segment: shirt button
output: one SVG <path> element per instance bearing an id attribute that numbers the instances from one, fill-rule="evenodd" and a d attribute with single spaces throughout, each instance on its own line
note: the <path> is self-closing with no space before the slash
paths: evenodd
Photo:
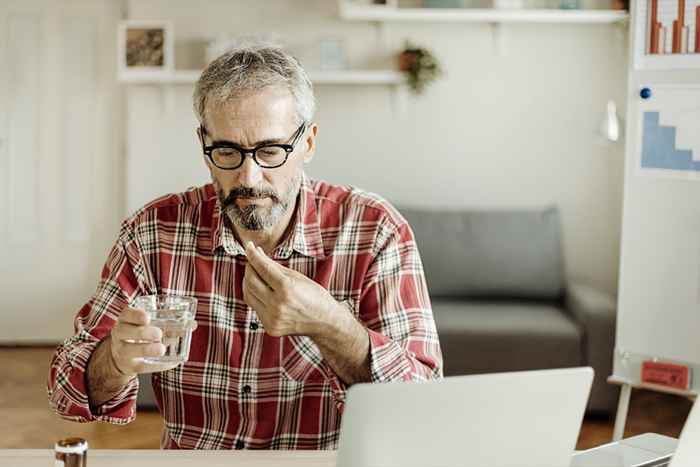
<path id="1" fill-rule="evenodd" d="M 239 440 L 239 441 L 236 442 L 235 447 L 235 448 L 239 450 L 244 449 L 245 445 L 244 442 Z"/>
<path id="2" fill-rule="evenodd" d="M 245 394 L 249 394 L 252 390 L 252 389 L 250 385 L 245 385 L 243 388 L 243 393 Z"/>
<path id="3" fill-rule="evenodd" d="M 257 330 L 259 326 L 257 322 L 251 322 L 250 325 L 250 329 L 253 330 Z"/>

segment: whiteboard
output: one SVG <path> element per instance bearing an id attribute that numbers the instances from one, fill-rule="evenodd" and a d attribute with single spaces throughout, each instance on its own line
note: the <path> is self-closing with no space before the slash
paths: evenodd
<path id="1" fill-rule="evenodd" d="M 639 383 L 641 362 L 648 358 L 691 365 L 694 376 L 691 380 L 691 389 L 700 388 L 700 259 L 700 85 L 647 83 L 630 88 L 625 188 L 619 297 L 614 376 Z"/>

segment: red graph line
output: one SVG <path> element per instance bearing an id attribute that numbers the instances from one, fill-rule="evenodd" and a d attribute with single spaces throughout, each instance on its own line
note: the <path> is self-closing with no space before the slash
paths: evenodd
<path id="1" fill-rule="evenodd" d="M 659 54 L 658 45 L 659 41 L 658 30 L 658 0 L 651 0 L 651 5 L 650 26 L 650 45 L 649 54 Z"/>

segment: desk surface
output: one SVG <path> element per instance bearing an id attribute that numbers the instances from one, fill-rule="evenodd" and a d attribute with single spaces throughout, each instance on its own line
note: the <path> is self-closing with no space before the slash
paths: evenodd
<path id="1" fill-rule="evenodd" d="M 336 451 L 213 451 L 121 450 L 89 450 L 88 455 L 88 467 L 139 467 L 143 466 L 154 467 L 190 467 L 194 466 L 221 467 L 245 466 L 254 467 L 335 467 Z M 33 449 L 15 449 L 11 450 L 0 450 L 0 466 L 45 467 L 53 463 L 54 455 L 53 450 Z"/>
<path id="2" fill-rule="evenodd" d="M 182 466 L 231 467 L 239 466 L 254 467 L 334 467 L 336 462 L 336 451 L 255 451 L 251 450 L 225 451 L 159 450 L 91 450 L 88 454 L 88 466 L 93 467 L 122 467 L 126 465 L 130 467 L 178 467 Z M 653 434 L 645 434 L 577 453 L 572 457 L 572 467 L 633 467 L 643 462 L 667 458 L 675 449 L 678 440 L 664 436 Z M 0 466 L 45 467 L 52 464 L 54 455 L 52 450 L 36 449 L 0 450 Z"/>

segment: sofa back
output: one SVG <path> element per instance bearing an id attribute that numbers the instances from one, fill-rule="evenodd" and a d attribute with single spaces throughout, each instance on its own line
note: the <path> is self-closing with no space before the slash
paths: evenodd
<path id="1" fill-rule="evenodd" d="M 439 210 L 403 207 L 399 209 L 413 230 L 423 263 L 431 297 L 472 297 L 560 299 L 564 285 L 560 232 L 560 216 L 556 207 L 535 210 Z"/>

